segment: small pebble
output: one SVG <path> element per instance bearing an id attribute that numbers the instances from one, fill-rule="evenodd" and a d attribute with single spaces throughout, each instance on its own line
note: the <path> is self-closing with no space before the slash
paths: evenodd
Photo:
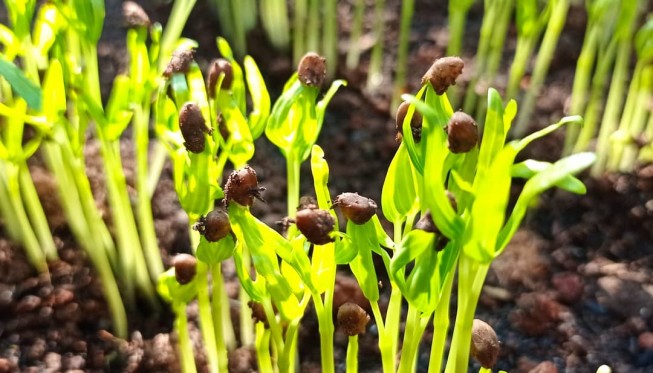
<path id="1" fill-rule="evenodd" d="M 529 373 L 558 373 L 558 370 L 553 362 L 548 361 L 544 361 L 539 364 L 532 369 L 527 372 Z"/>
<path id="2" fill-rule="evenodd" d="M 645 333 L 641 333 L 638 337 L 638 346 L 642 349 L 653 349 L 653 332 L 643 332 Z"/>

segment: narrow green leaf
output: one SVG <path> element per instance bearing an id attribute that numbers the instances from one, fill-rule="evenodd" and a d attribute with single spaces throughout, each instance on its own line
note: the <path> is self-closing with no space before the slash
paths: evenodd
<path id="1" fill-rule="evenodd" d="M 0 74 L 11 86 L 16 93 L 26 101 L 29 107 L 40 112 L 42 105 L 42 94 L 40 88 L 26 77 L 22 71 L 15 65 L 9 61 L 3 56 L 0 56 Z"/>
<path id="2" fill-rule="evenodd" d="M 381 204 L 384 216 L 389 221 L 393 223 L 403 222 L 410 210 L 414 208 L 417 196 L 412 166 L 409 155 L 403 142 L 401 143 L 388 169 L 383 186 Z"/>
<path id="3" fill-rule="evenodd" d="M 254 59 L 249 56 L 245 56 L 244 61 L 244 67 L 248 90 L 252 100 L 253 109 L 249 116 L 248 120 L 253 139 L 257 139 L 264 131 L 271 108 L 270 96 L 264 80 Z"/>

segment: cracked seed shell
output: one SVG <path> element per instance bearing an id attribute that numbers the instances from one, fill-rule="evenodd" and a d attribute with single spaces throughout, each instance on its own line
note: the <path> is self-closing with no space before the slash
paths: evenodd
<path id="1" fill-rule="evenodd" d="M 144 10 L 140 5 L 133 1 L 125 1 L 122 6 L 122 15 L 126 26 L 130 28 L 149 27 L 151 23 L 150 18 Z"/>
<path id="2" fill-rule="evenodd" d="M 464 65 L 463 60 L 459 57 L 452 57 L 450 56 L 437 59 L 435 61 L 422 78 L 421 83 L 423 86 L 428 82 L 430 82 L 437 94 L 441 95 L 446 92 L 450 85 L 454 85 L 457 78 L 462 72 Z"/>
<path id="3" fill-rule="evenodd" d="M 194 50 L 190 49 L 183 50 L 174 51 L 170 61 L 166 67 L 163 73 L 163 77 L 169 78 L 176 73 L 187 73 L 194 58 Z"/>
<path id="4" fill-rule="evenodd" d="M 307 52 L 301 59 L 298 65 L 298 78 L 301 83 L 307 86 L 320 88 L 323 84 L 326 77 L 326 59 L 314 52 Z"/>
<path id="5" fill-rule="evenodd" d="M 255 170 L 248 165 L 245 165 L 244 167 L 238 170 L 234 170 L 229 176 L 224 188 L 225 192 L 225 201 L 227 205 L 232 201 L 244 206 L 251 206 L 255 198 L 261 200 L 262 200 L 261 193 L 266 188 L 259 187 Z"/>
<path id="6" fill-rule="evenodd" d="M 366 326 L 370 320 L 370 317 L 365 310 L 361 308 L 357 303 L 348 302 L 339 307 L 337 315 L 337 323 L 339 328 L 348 336 L 353 336 L 365 333 Z"/>

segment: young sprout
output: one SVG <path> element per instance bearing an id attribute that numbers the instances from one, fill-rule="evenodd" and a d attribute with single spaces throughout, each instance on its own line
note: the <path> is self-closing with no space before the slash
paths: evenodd
<path id="1" fill-rule="evenodd" d="M 175 278 L 181 285 L 185 285 L 191 282 L 195 277 L 197 269 L 197 260 L 194 256 L 187 254 L 179 254 L 174 257 L 173 262 L 173 266 L 175 270 Z"/>
<path id="2" fill-rule="evenodd" d="M 348 302 L 339 307 L 337 315 L 337 323 L 339 328 L 349 337 L 346 360 L 347 370 L 348 373 L 356 373 L 358 370 L 358 335 L 365 333 L 365 330 L 370 318 L 366 311 L 362 309 L 359 305 L 355 303 Z"/>
<path id="3" fill-rule="evenodd" d="M 470 353 L 481 365 L 483 368 L 492 369 L 496 362 L 498 357 L 500 346 L 497 336 L 494 330 L 490 325 L 483 321 L 478 319 L 474 319 L 472 327 L 472 339 Z"/>
<path id="4" fill-rule="evenodd" d="M 245 165 L 244 167 L 238 170 L 234 170 L 229 176 L 225 185 L 225 203 L 228 204 L 233 201 L 243 206 L 251 206 L 255 198 L 263 201 L 261 194 L 265 189 L 264 187 L 259 187 L 255 170 L 248 165 Z"/>
<path id="5" fill-rule="evenodd" d="M 457 77 L 461 74 L 464 67 L 464 63 L 462 59 L 458 57 L 444 57 L 436 60 L 422 78 L 421 83 L 423 85 L 430 83 L 437 94 L 442 96 L 450 86 L 455 85 Z"/>
<path id="6" fill-rule="evenodd" d="M 223 58 L 217 58 L 211 62 L 208 74 L 208 94 L 210 98 L 215 98 L 215 91 L 220 75 L 224 73 L 224 76 L 221 85 L 220 89 L 231 90 L 232 84 L 234 78 L 233 69 L 231 63 L 227 60 Z"/>
<path id="7" fill-rule="evenodd" d="M 340 208 L 344 216 L 355 224 L 360 225 L 367 223 L 376 213 L 377 205 L 375 201 L 366 197 L 361 196 L 356 193 L 346 192 L 348 193 L 343 193 L 337 196 L 332 206 Z"/>
<path id="8" fill-rule="evenodd" d="M 298 78 L 301 83 L 307 86 L 320 88 L 323 84 L 326 77 L 326 59 L 313 52 L 309 52 L 303 56 L 298 65 L 297 71 L 298 73 Z"/>
<path id="9" fill-rule="evenodd" d="M 184 145 L 189 152 L 196 153 L 200 153 L 204 152 L 206 139 L 205 134 L 212 134 L 212 129 L 207 126 L 199 106 L 196 103 L 190 102 L 185 104 L 184 104 L 179 113 L 179 125 L 182 135 L 185 140 Z"/>
<path id="10" fill-rule="evenodd" d="M 310 205 L 298 210 L 298 211 L 295 217 L 295 222 L 298 229 L 306 238 L 310 242 L 316 245 L 323 245 L 330 242 L 334 242 L 334 238 L 329 235 L 334 230 L 335 224 L 335 220 L 329 211 L 318 209 L 316 205 Z"/>
<path id="11" fill-rule="evenodd" d="M 479 138 L 479 134 L 478 127 L 473 118 L 464 112 L 458 111 L 453 114 L 445 128 L 447 135 L 447 142 L 449 150 L 453 153 L 466 153 L 473 149 L 478 144 Z"/>

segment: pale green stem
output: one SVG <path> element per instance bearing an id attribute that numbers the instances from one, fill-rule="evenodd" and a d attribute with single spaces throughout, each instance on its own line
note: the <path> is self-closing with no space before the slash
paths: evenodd
<path id="1" fill-rule="evenodd" d="M 301 58 L 307 51 L 305 36 L 306 34 L 306 23 L 308 8 L 308 0 L 295 0 L 293 24 L 293 59 L 294 63 L 298 63 Z"/>
<path id="2" fill-rule="evenodd" d="M 632 142 L 627 144 L 624 149 L 619 166 L 619 170 L 623 172 L 631 172 L 635 167 L 639 152 L 639 147 L 633 142 L 642 136 L 645 130 L 649 111 L 652 110 L 648 107 L 653 101 L 653 64 L 643 68 L 638 90 L 635 96 L 636 105 L 632 114 L 632 118 L 627 125 L 627 133 Z"/>
<path id="3" fill-rule="evenodd" d="M 414 0 L 404 0 L 402 3 L 400 29 L 396 70 L 394 87 L 394 91 L 391 104 L 392 109 L 396 108 L 399 104 L 401 95 L 406 92 L 406 74 L 409 42 L 411 21 L 413 17 L 414 9 Z"/>
<path id="4" fill-rule="evenodd" d="M 334 78 L 338 62 L 338 21 L 336 12 L 337 12 L 337 0 L 327 0 L 322 2 L 324 9 L 323 43 L 322 47 L 323 55 L 327 61 L 327 79 L 331 80 Z"/>
<path id="5" fill-rule="evenodd" d="M 429 362 L 429 366 L 428 373 L 440 373 L 443 362 L 446 340 L 450 322 L 449 309 L 454 273 L 449 273 L 446 278 L 441 299 L 436 309 L 433 321 L 434 328 L 433 332 Z"/>
<path id="6" fill-rule="evenodd" d="M 158 67 L 159 71 L 163 71 L 168 63 L 174 50 L 174 47 L 181 34 L 181 33 L 196 2 L 196 0 L 175 0 L 168 21 L 164 29 L 160 44 L 159 65 Z"/>
<path id="7" fill-rule="evenodd" d="M 459 56 L 462 52 L 462 44 L 464 33 L 466 27 L 467 13 L 468 9 L 461 11 L 452 11 L 451 3 L 459 0 L 450 0 L 449 11 L 449 41 L 447 47 L 447 56 Z"/>
<path id="8" fill-rule="evenodd" d="M 569 7 L 569 0 L 557 0 L 543 38 L 536 62 L 530 85 L 525 98 L 524 102 L 518 115 L 517 124 L 514 128 L 514 135 L 517 139 L 523 137 L 531 120 L 531 116 L 535 106 L 535 102 L 539 94 L 540 89 L 544 82 L 559 39 L 560 34 L 565 24 Z"/>
<path id="9" fill-rule="evenodd" d="M 182 373 L 197 373 L 192 342 L 189 335 L 186 308 L 186 303 L 178 303 L 173 306 L 176 315 L 175 326 L 178 336 L 178 343 L 181 366 Z"/>
<path id="10" fill-rule="evenodd" d="M 287 217 L 294 217 L 296 214 L 300 196 L 300 170 L 301 162 L 297 157 L 295 152 L 291 150 L 292 151 L 287 152 L 286 160 L 287 182 L 287 186 L 288 190 L 287 195 Z"/>
<path id="11" fill-rule="evenodd" d="M 510 68 L 509 76 L 509 80 L 506 92 L 506 100 L 517 99 L 520 83 L 525 73 L 528 62 L 532 54 L 535 44 L 535 38 L 531 37 L 524 37 L 518 36 L 517 45 L 514 58 Z"/>
<path id="12" fill-rule="evenodd" d="M 198 260 L 197 267 L 197 272 L 195 278 L 197 290 L 197 294 L 199 314 L 200 329 L 202 334 L 204 349 L 208 359 L 208 368 L 210 373 L 217 373 L 221 371 L 220 366 L 221 362 L 218 353 L 216 334 L 213 321 L 211 303 L 209 296 L 208 274 L 211 268 L 204 263 Z M 222 339 L 222 336 L 217 337 Z"/>
<path id="13" fill-rule="evenodd" d="M 374 18 L 375 22 L 374 27 L 374 33 L 375 43 L 372 50 L 368 69 L 367 90 L 374 91 L 380 86 L 383 80 L 383 73 L 382 71 L 385 28 L 384 10 L 385 4 L 385 0 L 375 0 Z"/>
<path id="14" fill-rule="evenodd" d="M 310 51 L 319 51 L 320 46 L 319 39 L 321 24 L 320 9 L 321 1 L 317 0 L 308 0 L 308 18 L 303 21 L 307 24 L 306 37 L 306 46 L 307 50 L 303 51 L 303 53 Z"/>
<path id="15" fill-rule="evenodd" d="M 355 5 L 353 18 L 351 27 L 351 31 L 346 59 L 346 65 L 347 69 L 352 70 L 356 68 L 360 61 L 361 50 L 360 49 L 360 39 L 362 31 L 365 6 L 365 0 L 356 0 Z"/>
<path id="16" fill-rule="evenodd" d="M 270 347 L 270 330 L 265 328 L 264 324 L 260 321 L 256 326 L 256 347 L 258 367 L 260 372 L 274 372 L 271 358 Z"/>
<path id="17" fill-rule="evenodd" d="M 54 260 L 58 258 L 58 254 L 47 219 L 29 171 L 27 164 L 23 163 L 19 168 L 20 187 L 30 220 L 31 224 L 38 239 L 42 250 L 48 260 Z"/>
<path id="18" fill-rule="evenodd" d="M 472 326 L 476 307 L 489 266 L 489 264 L 479 264 L 465 255 L 461 255 L 459 262 L 458 301 L 458 308 L 451 345 L 445 371 L 447 373 L 467 372 L 470 352 Z"/>
<path id="19" fill-rule="evenodd" d="M 419 333 L 420 319 L 419 311 L 413 306 L 409 304 L 408 309 L 406 322 L 399 366 L 397 372 L 404 373 L 409 373 L 414 371 L 415 359 L 417 355 L 421 333 Z"/>
<path id="20" fill-rule="evenodd" d="M 231 324 L 225 324 L 223 315 L 226 313 L 229 314 L 230 310 L 229 303 L 224 301 L 223 295 L 225 295 L 224 284 L 221 271 L 221 264 L 216 264 L 211 266 L 212 290 L 211 315 L 213 319 L 214 336 L 216 337 L 216 345 L 219 373 L 226 373 L 228 370 L 228 356 L 225 335 L 225 329 Z"/>
<path id="21" fill-rule="evenodd" d="M 334 360 L 333 337 L 335 329 L 333 321 L 332 310 L 333 291 L 331 287 L 324 295 L 324 305 L 319 294 L 312 294 L 318 320 L 320 338 L 321 360 L 322 373 L 331 373 L 335 372 Z"/>
<path id="22" fill-rule="evenodd" d="M 276 49 L 287 50 L 288 48 L 291 35 L 289 26 L 288 11 L 286 0 L 267 0 L 259 2 L 260 6 L 260 14 L 262 23 L 271 42 Z M 297 38 L 301 37 L 294 32 L 293 37 Z"/>
<path id="23" fill-rule="evenodd" d="M 346 356 L 346 373 L 358 373 L 358 335 L 350 336 L 349 337 Z"/>
<path id="24" fill-rule="evenodd" d="M 152 212 L 151 199 L 148 188 L 148 159 L 149 137 L 148 131 L 150 114 L 150 101 L 149 98 L 142 103 L 142 106 L 135 105 L 133 122 L 134 126 L 133 132 L 135 149 L 136 167 L 136 176 L 135 180 L 137 195 L 137 203 L 136 210 L 141 241 L 144 254 L 148 268 L 151 281 L 156 282 L 159 276 L 163 271 L 163 265 L 157 239 Z"/>

